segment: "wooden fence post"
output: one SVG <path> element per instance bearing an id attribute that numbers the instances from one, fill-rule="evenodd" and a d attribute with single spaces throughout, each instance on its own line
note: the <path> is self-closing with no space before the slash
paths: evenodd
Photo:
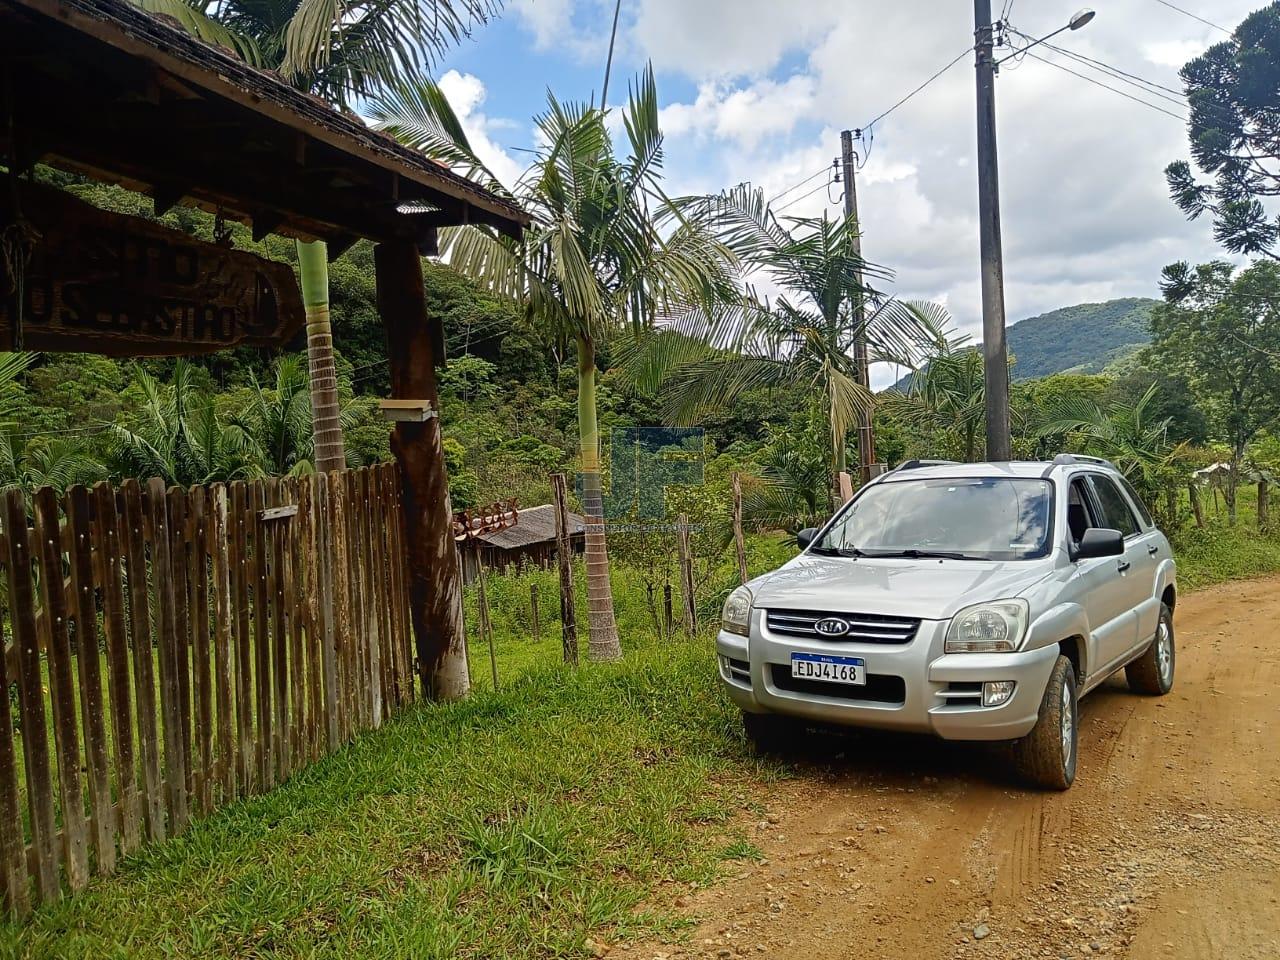
<path id="1" fill-rule="evenodd" d="M 685 632 L 689 637 L 693 637 L 696 631 L 696 615 L 691 551 L 689 537 L 689 524 L 687 515 L 681 514 L 678 520 L 678 543 L 681 577 L 681 587 L 683 602 L 683 620 Z"/>
<path id="2" fill-rule="evenodd" d="M 487 642 L 492 675 L 493 689 L 497 692 L 499 684 L 493 633 L 487 596 L 485 568 L 482 561 L 478 566 L 476 583 L 477 587 L 477 604 L 479 624 L 481 635 Z"/>
<path id="3" fill-rule="evenodd" d="M 1193 480 L 1188 486 L 1189 497 L 1196 524 L 1198 528 L 1203 528 L 1205 524 L 1203 510 L 1201 503 L 1197 486 Z"/>
<path id="4" fill-rule="evenodd" d="M 535 581 L 530 583 L 530 604 L 531 620 L 533 637 L 535 642 L 540 642 L 541 636 L 538 585 Z"/>
<path id="5" fill-rule="evenodd" d="M 674 631 L 673 603 L 672 588 L 669 581 L 664 583 L 663 592 L 664 616 L 664 639 L 668 639 Z"/>
<path id="6" fill-rule="evenodd" d="M 566 479 L 564 474 L 557 473 L 551 476 L 554 494 L 557 552 L 560 583 L 560 600 L 563 653 L 564 662 L 578 665 L 578 645 L 572 564 L 572 544 L 568 523 Z"/>
<path id="7" fill-rule="evenodd" d="M 1257 485 L 1257 524 L 1259 530 L 1266 530 L 1269 525 L 1269 482 L 1265 479 L 1260 479 Z"/>
<path id="8" fill-rule="evenodd" d="M 743 508 L 740 475 L 735 472 L 732 479 L 733 507 L 733 532 L 738 570 L 741 584 L 745 584 L 748 579 L 748 574 L 742 516 Z"/>

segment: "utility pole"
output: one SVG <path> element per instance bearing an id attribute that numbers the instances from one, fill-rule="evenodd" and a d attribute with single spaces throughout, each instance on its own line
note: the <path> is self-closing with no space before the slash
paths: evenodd
<path id="1" fill-rule="evenodd" d="M 1012 455 L 1009 420 L 1008 377 L 995 115 L 994 82 L 996 70 L 990 0 L 974 0 L 978 175 L 986 435 L 986 458 L 990 461 L 1009 461 Z"/>
<path id="2" fill-rule="evenodd" d="M 851 220 L 854 226 L 853 246 L 857 259 L 861 261 L 860 223 L 858 218 L 852 131 L 846 130 L 841 133 L 842 159 L 842 174 L 844 193 L 844 211 L 847 219 Z M 854 344 L 854 357 L 856 380 L 863 388 L 870 392 L 868 351 L 865 327 L 865 301 L 860 295 L 854 306 L 857 329 Z M 869 482 L 875 455 L 875 450 L 871 408 L 869 405 L 858 413 L 858 442 L 861 479 L 863 483 Z M 863 287 L 863 275 L 859 264 L 856 275 L 858 287 Z"/>

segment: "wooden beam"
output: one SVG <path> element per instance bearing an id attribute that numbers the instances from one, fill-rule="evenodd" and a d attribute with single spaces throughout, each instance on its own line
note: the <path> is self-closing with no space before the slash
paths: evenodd
<path id="1" fill-rule="evenodd" d="M 156 184 L 152 189 L 153 208 L 155 217 L 161 217 L 176 205 L 187 194 L 184 187 Z"/>
<path id="2" fill-rule="evenodd" d="M 269 211 L 262 211 L 252 215 L 252 237 L 255 242 L 260 242 L 268 235 L 274 232 L 284 220 L 283 216 L 277 212 Z"/>
<path id="3" fill-rule="evenodd" d="M 391 443 L 402 477 L 410 606 L 424 694 L 432 699 L 453 700 L 467 696 L 470 685 L 462 609 L 462 583 L 458 553 L 452 534 L 452 517 L 439 418 L 433 417 L 422 422 L 397 422 Z M 413 243 L 386 242 L 375 247 L 377 303 L 387 336 L 393 398 L 429 403 L 432 408 L 438 407 L 436 342 L 440 320 L 427 315 L 420 256 Z"/>

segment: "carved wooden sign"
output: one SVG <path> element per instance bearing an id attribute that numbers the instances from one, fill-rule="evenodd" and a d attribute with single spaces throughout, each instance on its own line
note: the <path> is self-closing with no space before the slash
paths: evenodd
<path id="1" fill-rule="evenodd" d="M 100 210 L 60 190 L 23 183 L 20 196 L 21 218 L 35 230 L 33 251 L 23 273 L 24 307 L 19 317 L 17 292 L 4 296 L 14 283 L 0 259 L 0 349 L 16 348 L 15 327 L 20 321 L 23 350 L 92 352 L 116 356 L 162 356 L 206 353 L 241 345 L 276 348 L 300 331 L 305 317 L 292 267 L 200 240 L 137 217 Z M 0 226 L 15 221 L 8 190 L 0 194 Z"/>

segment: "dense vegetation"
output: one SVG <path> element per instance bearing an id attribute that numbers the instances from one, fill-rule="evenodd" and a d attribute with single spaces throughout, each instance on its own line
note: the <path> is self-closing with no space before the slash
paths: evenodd
<path id="1" fill-rule="evenodd" d="M 1011 373 L 1013 378 L 1021 380 L 1037 378 L 1060 372 L 1101 373 L 1114 362 L 1129 356 L 1150 340 L 1149 314 L 1158 301 L 1145 298 L 1121 298 L 1098 303 L 1084 303 L 1062 308 L 1022 320 L 1010 327 L 1007 334 L 1009 349 L 1016 361 Z"/>

